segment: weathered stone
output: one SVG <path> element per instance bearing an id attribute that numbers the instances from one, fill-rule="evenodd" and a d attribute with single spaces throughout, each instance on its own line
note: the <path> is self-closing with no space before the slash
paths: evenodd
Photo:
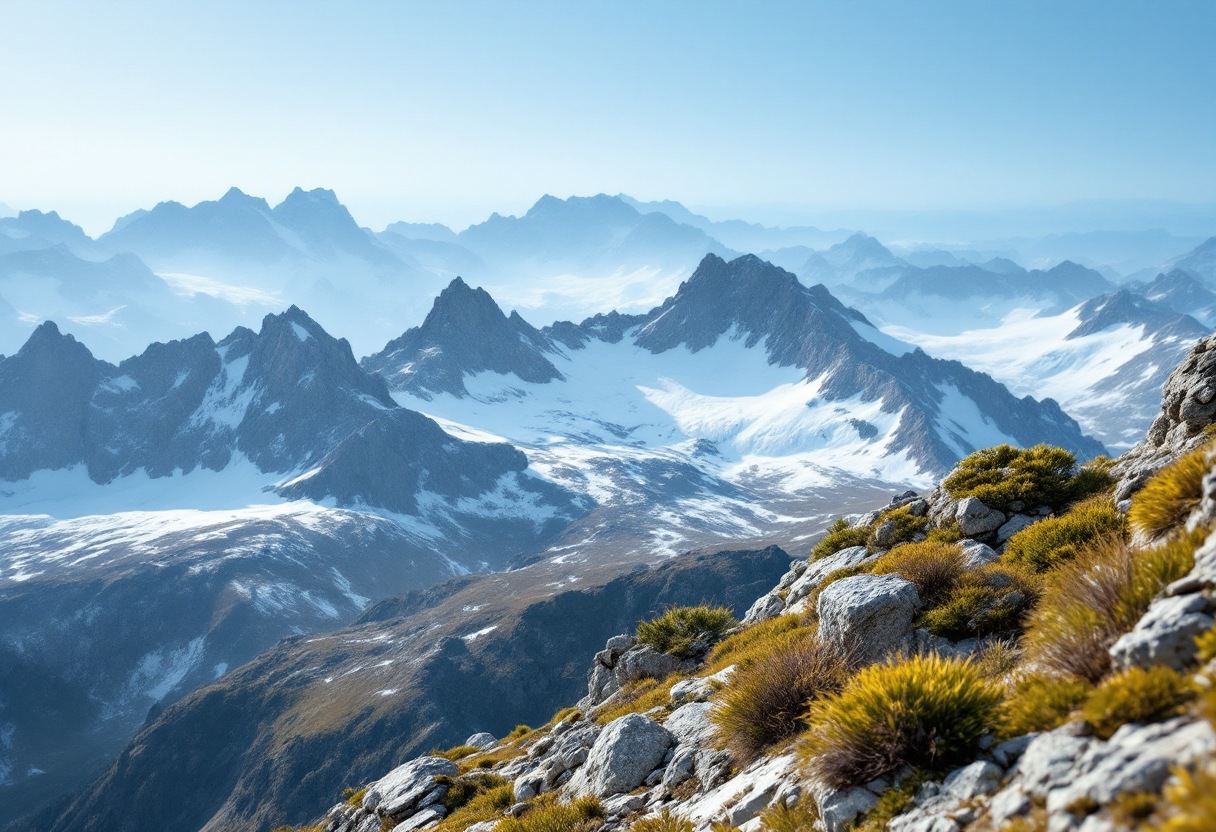
<path id="1" fill-rule="evenodd" d="M 625 794 L 605 799 L 602 803 L 606 815 L 626 816 L 641 810 L 646 805 L 646 795 L 640 795 Z"/>
<path id="2" fill-rule="evenodd" d="M 1113 664 L 1117 669 L 1125 670 L 1131 667 L 1160 664 L 1182 671 L 1195 660 L 1197 652 L 1195 638 L 1215 626 L 1216 621 L 1211 614 L 1211 603 L 1204 595 L 1196 594 L 1160 598 L 1154 601 L 1132 630 L 1118 639 L 1110 649 Z"/>
<path id="3" fill-rule="evenodd" d="M 873 532 L 875 544 L 884 549 L 889 549 L 896 541 L 898 529 L 895 523 L 891 520 L 886 520 L 878 525 Z"/>
<path id="4" fill-rule="evenodd" d="M 757 623 L 779 615 L 784 610 L 787 600 L 776 593 L 769 593 L 761 596 L 751 605 L 745 615 L 742 624 L 749 625 Z"/>
<path id="5" fill-rule="evenodd" d="M 706 744 L 715 733 L 709 714 L 713 706 L 707 702 L 692 702 L 676 709 L 664 722 L 664 726 L 675 738 L 676 744 L 698 746 Z"/>
<path id="6" fill-rule="evenodd" d="M 1007 768 L 1013 765 L 1022 755 L 1030 743 L 1040 735 L 1036 732 L 1016 737 L 999 744 L 992 749 L 992 755 L 997 764 Z"/>
<path id="7" fill-rule="evenodd" d="M 962 534 L 968 537 L 973 537 L 987 534 L 996 530 L 1006 522 L 1005 514 L 989 507 L 973 496 L 959 500 L 956 508 L 954 517 Z"/>
<path id="8" fill-rule="evenodd" d="M 393 829 L 403 832 L 415 832 L 434 822 L 442 819 L 447 813 L 442 805 L 433 805 L 399 822 Z"/>
<path id="9" fill-rule="evenodd" d="M 1096 747 L 1066 782 L 1060 784 L 1047 795 L 1047 807 L 1050 812 L 1062 811 L 1078 799 L 1088 798 L 1105 805 L 1124 792 L 1160 791 L 1174 765 L 1186 766 L 1216 749 L 1216 734 L 1206 720 L 1189 721 L 1190 717 L 1180 717 L 1164 723 L 1149 725 L 1128 724 L 1119 729 L 1109 741 Z"/>
<path id="10" fill-rule="evenodd" d="M 735 669 L 733 664 L 716 673 L 705 677 L 696 677 L 678 682 L 671 686 L 670 695 L 674 702 L 679 702 L 686 699 L 705 699 L 710 697 L 716 692 L 718 684 L 723 684 L 729 680 Z"/>
<path id="11" fill-rule="evenodd" d="M 999 554 L 993 549 L 984 543 L 976 541 L 964 541 L 963 553 L 966 568 L 976 568 L 995 561 L 999 558 Z"/>
<path id="12" fill-rule="evenodd" d="M 819 637 L 826 643 L 854 653 L 859 662 L 866 664 L 877 662 L 898 651 L 910 651 L 913 645 L 912 621 L 921 604 L 917 591 L 911 582 L 893 575 L 860 575 L 833 582 L 819 595 L 817 610 L 820 622 Z"/>
<path id="13" fill-rule="evenodd" d="M 865 788 L 856 788 L 840 790 L 824 788 L 815 791 L 814 796 L 826 832 L 837 832 L 859 816 L 867 812 L 877 804 L 878 798 Z"/>
<path id="14" fill-rule="evenodd" d="M 403 816 L 431 792 L 434 786 L 434 779 L 439 776 L 457 777 L 459 770 L 455 763 L 440 757 L 421 757 L 397 767 L 384 777 L 370 785 L 362 801 L 363 808 L 381 815 L 394 818 Z"/>
<path id="15" fill-rule="evenodd" d="M 966 801 L 992 792 L 999 784 L 1005 773 L 998 765 L 984 761 L 978 761 L 954 771 L 946 777 L 942 784 L 943 793 L 953 799 L 959 801 Z"/>
<path id="16" fill-rule="evenodd" d="M 1034 524 L 1039 518 L 1033 518 L 1023 514 L 1013 514 L 1010 519 L 998 528 L 997 533 L 997 540 L 1002 543 L 1008 540 L 1015 534 Z"/>
<path id="17" fill-rule="evenodd" d="M 516 779 L 513 790 L 513 797 L 517 804 L 532 800 L 540 794 L 543 783 L 543 775 Z"/>
<path id="18" fill-rule="evenodd" d="M 659 651 L 648 645 L 642 645 L 633 648 L 622 654 L 618 660 L 614 671 L 618 684 L 623 687 L 629 683 L 645 677 L 662 679 L 679 668 L 680 660 L 674 656 Z"/>
<path id="19" fill-rule="evenodd" d="M 843 549 L 825 558 L 810 563 L 800 578 L 791 587 L 786 602 L 791 607 L 807 597 L 815 587 L 819 585 L 827 575 L 837 570 L 857 565 L 874 557 L 865 546 L 856 546 Z"/>
<path id="20" fill-rule="evenodd" d="M 1046 797 L 1049 791 L 1072 780 L 1074 765 L 1090 748 L 1095 741 L 1089 738 L 1069 736 L 1061 732 L 1054 731 L 1037 736 L 1027 747 L 1019 760 L 1017 768 L 1019 781 L 1023 788 L 1031 794 L 1042 798 Z"/>
<path id="21" fill-rule="evenodd" d="M 1030 796 L 1018 786 L 1010 786 L 993 797 L 989 804 L 989 814 L 996 825 L 1000 827 L 1013 817 L 1023 815 L 1030 811 L 1032 804 Z"/>
<path id="22" fill-rule="evenodd" d="M 662 761 L 667 751 L 674 743 L 674 736 L 660 725 L 638 714 L 629 714 L 615 720 L 605 727 L 592 747 L 587 761 L 576 773 L 568 785 L 571 795 L 590 795 L 601 798 L 630 791 L 643 783 Z"/>
<path id="23" fill-rule="evenodd" d="M 928 514 L 929 508 L 929 502 L 923 498 L 917 498 L 908 503 L 908 508 L 909 514 L 915 517 L 924 517 Z"/>
<path id="24" fill-rule="evenodd" d="M 744 795 L 728 810 L 727 817 L 730 826 L 738 827 L 754 818 L 770 804 L 776 792 L 778 785 L 775 781 L 761 785 Z"/>
<path id="25" fill-rule="evenodd" d="M 678 749 L 663 772 L 662 783 L 667 790 L 672 790 L 692 777 L 695 769 L 696 755 L 695 749 L 687 746 L 683 746 Z"/>
<path id="26" fill-rule="evenodd" d="M 478 748 L 482 750 L 487 750 L 492 748 L 497 745 L 498 741 L 493 735 L 487 732 L 479 732 L 466 739 L 464 745 Z"/>

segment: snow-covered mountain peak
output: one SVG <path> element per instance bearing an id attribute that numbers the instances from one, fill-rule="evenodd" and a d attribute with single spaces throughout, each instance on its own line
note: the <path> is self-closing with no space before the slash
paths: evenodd
<path id="1" fill-rule="evenodd" d="M 464 376 L 484 371 L 514 375 L 525 382 L 542 383 L 563 378 L 547 356 L 555 350 L 548 339 L 516 313 L 506 316 L 491 296 L 483 288 L 472 288 L 458 276 L 441 292 L 423 323 L 388 343 L 382 351 L 363 360 L 363 368 L 387 377 L 396 389 L 406 390 L 424 399 L 441 392 L 465 396 Z"/>

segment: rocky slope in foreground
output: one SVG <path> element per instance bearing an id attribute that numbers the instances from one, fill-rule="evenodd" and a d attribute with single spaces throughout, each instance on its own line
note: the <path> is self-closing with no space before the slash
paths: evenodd
<path id="1" fill-rule="evenodd" d="M 1051 476 L 1046 457 L 1004 450 L 971 458 L 926 499 L 908 493 L 825 541 L 814 560 L 797 562 L 749 611 L 743 626 L 712 651 L 701 642 L 684 661 L 627 635 L 615 636 L 595 658 L 586 696 L 540 730 L 500 740 L 476 733 L 459 749 L 406 762 L 331 809 L 314 828 L 328 832 L 374 832 L 381 829 L 531 830 L 564 817 L 565 829 L 622 830 L 888 829 L 892 832 L 953 832 L 1001 829 L 1112 832 L 1137 828 L 1209 829 L 1216 820 L 1209 792 L 1216 780 L 1216 734 L 1212 722 L 1216 613 L 1216 453 L 1208 444 L 1216 415 L 1216 337 L 1201 342 L 1170 378 L 1161 415 L 1146 440 L 1118 463 L 1109 479 L 1093 468 Z M 739 752 L 756 738 L 733 722 L 756 696 L 773 696 L 779 674 L 770 657 L 843 650 L 850 680 L 811 692 L 810 728 L 773 732 L 770 709 L 747 725 L 769 740 L 758 757 Z M 941 614 L 983 588 L 989 593 L 962 628 Z M 755 650 L 755 643 L 783 632 L 790 641 Z M 1079 596 L 1085 587 L 1104 587 L 1111 597 Z M 461 794 L 479 791 L 489 796 L 469 803 Z M 1083 498 L 1104 489 L 1115 497 Z"/>

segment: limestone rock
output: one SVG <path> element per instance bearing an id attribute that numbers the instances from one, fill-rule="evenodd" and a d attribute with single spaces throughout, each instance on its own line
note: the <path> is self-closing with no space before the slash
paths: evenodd
<path id="1" fill-rule="evenodd" d="M 1028 516 L 1024 514 L 1013 514 L 1010 519 L 998 528 L 997 533 L 997 540 L 1002 543 L 1006 542 L 1015 534 L 1032 525 L 1040 519 Z"/>
<path id="2" fill-rule="evenodd" d="M 673 735 L 660 725 L 638 714 L 628 714 L 608 723 L 592 747 L 586 763 L 575 774 L 567 786 L 571 794 L 577 796 L 590 795 L 602 798 L 631 791 L 641 785 L 660 764 L 674 741 Z"/>
<path id="3" fill-rule="evenodd" d="M 942 793 L 952 799 L 962 802 L 991 793 L 999 784 L 1005 773 L 998 765 L 982 760 L 952 771 L 942 783 Z"/>
<path id="4" fill-rule="evenodd" d="M 633 681 L 643 678 L 663 679 L 679 667 L 681 661 L 674 656 L 659 651 L 648 645 L 642 645 L 630 649 L 622 654 L 616 664 L 615 675 L 618 685 L 622 687 Z"/>
<path id="5" fill-rule="evenodd" d="M 710 720 L 709 714 L 713 706 L 706 702 L 692 702 L 676 709 L 664 722 L 664 727 L 674 736 L 676 744 L 697 746 L 705 745 L 714 733 L 714 728 Z"/>
<path id="6" fill-rule="evenodd" d="M 819 638 L 844 650 L 855 651 L 858 660 L 864 664 L 879 662 L 898 650 L 910 651 L 913 645 L 912 621 L 922 605 L 914 584 L 896 575 L 859 575 L 834 582 L 820 594 L 817 608 L 820 621 Z"/>
<path id="7" fill-rule="evenodd" d="M 791 585 L 786 603 L 791 607 L 809 595 L 813 589 L 819 585 L 827 575 L 837 570 L 857 565 L 867 561 L 873 557 L 865 546 L 856 546 L 843 549 L 827 557 L 810 563 L 800 578 Z"/>
<path id="8" fill-rule="evenodd" d="M 963 554 L 965 561 L 965 566 L 970 569 L 979 567 L 995 561 L 999 558 L 999 554 L 988 545 L 977 541 L 964 541 Z"/>
<path id="9" fill-rule="evenodd" d="M 497 745 L 497 739 L 491 734 L 487 732 L 479 732 L 466 739 L 464 745 L 475 747 L 484 750 L 490 749 Z"/>
<path id="10" fill-rule="evenodd" d="M 396 818 L 405 816 L 433 790 L 435 777 L 442 776 L 455 777 L 460 773 L 456 764 L 444 758 L 427 756 L 415 759 L 392 770 L 389 774 L 370 785 L 362 801 L 363 808 L 385 817 Z"/>
<path id="11" fill-rule="evenodd" d="M 1162 664 L 1181 672 L 1192 662 L 1197 652 L 1195 638 L 1215 626 L 1216 621 L 1211 614 L 1211 602 L 1201 593 L 1161 598 L 1154 601 L 1149 609 L 1130 632 L 1120 637 L 1110 649 L 1113 665 L 1120 670 L 1152 664 Z"/>
<path id="12" fill-rule="evenodd" d="M 1006 523 L 1006 519 L 1003 513 L 989 507 L 974 497 L 967 497 L 958 502 L 954 517 L 962 534 L 968 537 L 974 537 L 984 535 L 996 530 Z"/>
<path id="13" fill-rule="evenodd" d="M 813 792 L 826 832 L 838 832 L 859 816 L 867 812 L 877 804 L 878 798 L 870 791 L 861 787 L 839 790 L 822 787 Z"/>

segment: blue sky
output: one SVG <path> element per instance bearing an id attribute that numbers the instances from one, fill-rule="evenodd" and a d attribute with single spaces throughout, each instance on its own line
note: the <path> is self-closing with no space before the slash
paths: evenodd
<path id="1" fill-rule="evenodd" d="M 96 234 L 121 213 L 167 198 L 192 203 L 219 196 L 230 184 L 276 201 L 295 185 L 333 187 L 361 222 L 378 228 L 395 219 L 444 221 L 456 226 L 525 209 L 539 196 L 621 192 L 761 215 L 785 208 L 914 210 L 1025 207 L 1095 199 L 1216 201 L 1216 2 L 802 2 L 798 3 L 626 2 L 66 3 L 0 2 L 0 201 L 15 207 L 55 208 Z"/>

